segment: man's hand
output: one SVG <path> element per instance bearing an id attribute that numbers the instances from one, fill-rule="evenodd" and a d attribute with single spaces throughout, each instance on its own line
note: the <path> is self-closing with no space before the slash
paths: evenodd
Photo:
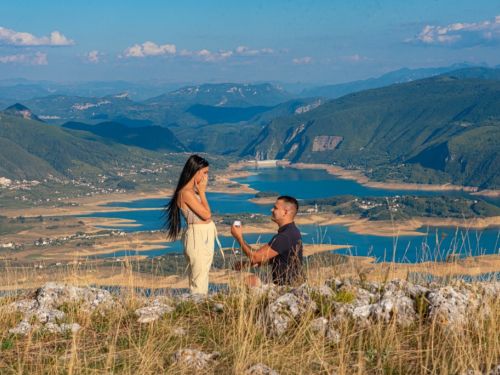
<path id="1" fill-rule="evenodd" d="M 243 235 L 243 229 L 241 223 L 239 227 L 236 227 L 233 222 L 233 224 L 231 228 L 231 234 L 238 240 L 242 239 Z"/>
<path id="2" fill-rule="evenodd" d="M 234 268 L 236 271 L 240 271 L 245 268 L 246 268 L 247 264 L 247 262 L 245 261 L 239 261 L 235 263 Z"/>
<path id="3" fill-rule="evenodd" d="M 258 263 L 252 264 L 248 261 L 239 261 L 235 263 L 234 268 L 236 271 L 240 271 L 243 269 L 251 267 L 255 267 L 259 265 Z"/>

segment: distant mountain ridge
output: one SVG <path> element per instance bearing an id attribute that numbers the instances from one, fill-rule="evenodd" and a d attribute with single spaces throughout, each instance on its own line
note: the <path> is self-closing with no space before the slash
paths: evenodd
<path id="1" fill-rule="evenodd" d="M 214 106 L 219 107 L 240 107 L 263 106 L 274 106 L 292 99 L 294 96 L 279 86 L 268 84 L 247 84 L 222 83 L 218 84 L 207 84 L 189 87 L 184 87 L 178 90 L 149 99 L 144 103 L 185 103 L 189 105 L 197 104 Z"/>
<path id="2" fill-rule="evenodd" d="M 239 155 L 263 159 L 288 159 L 294 162 L 338 164 L 347 167 L 355 166 L 371 172 L 370 176 L 379 180 L 387 179 L 391 170 L 395 178 L 398 174 L 406 182 L 431 183 L 450 183 L 458 185 L 473 186 L 483 189 L 500 188 L 500 111 L 500 81 L 494 80 L 438 76 L 421 80 L 353 93 L 327 103 L 307 113 L 273 119 Z"/>
<path id="3" fill-rule="evenodd" d="M 58 125 L 71 121 L 95 124 L 106 120 L 122 123 L 130 127 L 137 127 L 154 125 L 167 126 L 185 126 L 194 127 L 211 123 L 218 121 L 234 123 L 249 119 L 256 114 L 269 109 L 288 100 L 293 96 L 277 86 L 266 84 L 259 85 L 235 84 L 211 84 L 184 88 L 144 102 L 136 102 L 130 99 L 130 95 L 126 93 L 100 97 L 87 97 L 52 95 L 33 99 L 22 103 L 37 113 L 42 119 Z"/>
<path id="4" fill-rule="evenodd" d="M 458 63 L 447 67 L 414 69 L 404 68 L 391 72 L 385 74 L 377 78 L 372 78 L 365 80 L 356 81 L 338 84 L 321 86 L 315 87 L 304 91 L 298 96 L 302 97 L 321 96 L 335 99 L 351 93 L 376 88 L 384 87 L 396 83 L 404 83 L 439 75 L 459 69 L 471 68 L 471 66 L 477 66 L 477 64 L 465 63 Z"/>

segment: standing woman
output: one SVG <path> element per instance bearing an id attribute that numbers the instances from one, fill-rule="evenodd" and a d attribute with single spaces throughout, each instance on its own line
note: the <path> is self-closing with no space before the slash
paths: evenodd
<path id="1" fill-rule="evenodd" d="M 181 232 L 181 212 L 188 226 L 182 232 L 183 253 L 188 265 L 188 275 L 191 294 L 200 293 L 206 294 L 208 290 L 208 276 L 214 254 L 214 240 L 218 239 L 215 225 L 211 219 L 211 211 L 205 194 L 208 178 L 209 164 L 207 160 L 197 155 L 192 155 L 187 161 L 183 169 L 176 188 L 171 200 L 165 207 L 163 214 L 165 221 L 163 227 L 166 231 L 168 239 L 175 241 Z"/>

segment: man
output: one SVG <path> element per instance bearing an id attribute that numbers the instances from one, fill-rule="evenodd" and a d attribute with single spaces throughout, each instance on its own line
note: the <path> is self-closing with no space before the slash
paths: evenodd
<path id="1" fill-rule="evenodd" d="M 249 261 L 239 262 L 235 263 L 235 270 L 239 271 L 247 267 L 264 266 L 270 264 L 272 267 L 272 282 L 278 285 L 299 285 L 305 281 L 302 263 L 303 255 L 303 250 L 301 234 L 294 222 L 294 218 L 298 211 L 299 207 L 297 200 L 289 196 L 281 196 L 277 200 L 274 206 L 271 210 L 272 214 L 272 221 L 278 224 L 279 228 L 277 233 L 270 242 L 257 251 L 253 251 L 243 238 L 243 229 L 241 225 L 237 227 L 233 224 L 231 231 L 232 234 L 238 242 L 242 250 L 249 259 Z M 258 286 L 262 283 L 257 276 L 253 275 L 244 280 L 248 286 Z"/>

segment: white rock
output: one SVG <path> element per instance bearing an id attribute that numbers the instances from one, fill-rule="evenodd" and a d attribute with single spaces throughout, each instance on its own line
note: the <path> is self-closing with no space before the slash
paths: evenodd
<path id="1" fill-rule="evenodd" d="M 404 292 L 400 290 L 395 291 L 389 291 L 385 293 L 380 301 L 372 306 L 371 311 L 371 316 L 374 320 L 381 321 L 388 323 L 393 319 L 395 319 L 398 325 L 404 326 L 408 326 L 414 323 L 418 318 L 416 310 L 414 306 L 413 300 L 406 296 Z"/>
<path id="2" fill-rule="evenodd" d="M 473 313 L 477 320 L 478 315 L 478 310 L 483 309 L 482 311 L 485 315 L 489 313 L 487 306 L 480 300 L 479 296 L 469 292 L 457 292 L 451 285 L 428 293 L 427 298 L 429 302 L 429 317 L 435 321 L 441 326 L 450 328 L 450 329 L 463 327 L 469 314 Z"/>
<path id="3" fill-rule="evenodd" d="M 65 313 L 59 310 L 47 308 L 39 308 L 39 309 L 32 311 L 28 312 L 26 315 L 26 319 L 30 320 L 32 317 L 36 317 L 39 322 L 42 323 L 53 323 L 57 320 L 56 319 L 60 320 L 64 317 Z"/>
<path id="4" fill-rule="evenodd" d="M 181 337 L 187 336 L 187 331 L 185 329 L 181 328 L 177 328 L 172 330 L 172 333 L 174 336 Z"/>
<path id="5" fill-rule="evenodd" d="M 245 374 L 250 375 L 278 375 L 280 374 L 276 371 L 261 363 L 260 363 L 253 366 L 246 370 Z"/>
<path id="6" fill-rule="evenodd" d="M 164 314 L 170 313 L 176 309 L 165 304 L 156 303 L 151 306 L 147 307 L 140 308 L 134 311 L 134 315 L 139 315 L 137 321 L 141 323 L 148 323 L 157 320 Z"/>
<path id="7" fill-rule="evenodd" d="M 268 305 L 264 311 L 259 317 L 258 322 L 261 327 L 267 330 L 268 334 L 272 336 L 278 336 L 284 333 L 292 319 L 292 318 L 296 319 L 302 314 L 307 311 L 317 311 L 317 304 L 312 300 L 305 287 L 301 286 L 292 290 L 276 299 L 277 300 Z"/>
<path id="8" fill-rule="evenodd" d="M 210 362 L 216 359 L 220 356 L 219 352 L 215 351 L 210 354 L 206 354 L 198 350 L 192 349 L 182 349 L 175 352 L 172 356 L 171 361 L 182 366 L 191 367 L 197 369 L 202 369 L 207 366 L 208 366 Z"/>
<path id="9" fill-rule="evenodd" d="M 221 303 L 216 303 L 213 308 L 214 312 L 222 312 L 224 309 L 224 305 Z"/>
<path id="10" fill-rule="evenodd" d="M 9 333 L 16 334 L 26 335 L 30 333 L 33 330 L 39 327 L 38 325 L 32 326 L 28 321 L 24 320 L 23 320 L 14 328 L 9 330 Z"/>

